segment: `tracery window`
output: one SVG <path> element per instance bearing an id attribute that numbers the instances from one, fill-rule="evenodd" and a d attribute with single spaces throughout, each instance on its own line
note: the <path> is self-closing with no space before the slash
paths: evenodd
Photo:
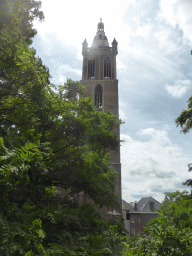
<path id="1" fill-rule="evenodd" d="M 95 89 L 95 105 L 99 111 L 102 111 L 102 90 L 103 92 L 102 87 L 100 84 L 98 84 Z"/>
<path id="2" fill-rule="evenodd" d="M 95 60 L 91 59 L 92 60 L 88 60 L 88 79 L 90 79 L 90 78 L 95 76 Z"/>
<path id="3" fill-rule="evenodd" d="M 104 78 L 111 78 L 111 61 L 109 57 L 106 57 L 104 60 Z"/>

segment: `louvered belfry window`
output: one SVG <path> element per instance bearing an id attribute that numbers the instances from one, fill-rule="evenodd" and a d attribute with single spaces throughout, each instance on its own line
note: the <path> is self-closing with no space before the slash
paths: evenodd
<path id="1" fill-rule="evenodd" d="M 95 60 L 92 60 L 92 59 L 88 61 L 88 79 L 90 79 L 90 78 L 95 76 Z"/>
<path id="2" fill-rule="evenodd" d="M 104 78 L 111 78 L 111 61 L 109 57 L 106 57 L 104 60 Z"/>
<path id="3" fill-rule="evenodd" d="M 95 105 L 100 112 L 102 109 L 102 90 L 103 92 L 102 87 L 100 84 L 98 84 L 95 89 Z"/>

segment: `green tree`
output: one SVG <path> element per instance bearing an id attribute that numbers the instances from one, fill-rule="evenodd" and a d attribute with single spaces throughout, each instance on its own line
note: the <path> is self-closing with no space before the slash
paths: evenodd
<path id="1" fill-rule="evenodd" d="M 192 127 L 192 97 L 190 97 L 188 101 L 188 110 L 183 110 L 179 117 L 175 120 L 177 127 L 180 126 L 181 126 L 182 130 L 180 131 L 184 133 L 184 134 L 188 132 L 189 132 L 189 131 Z"/>
<path id="2" fill-rule="evenodd" d="M 186 190 L 182 191 L 168 192 L 165 192 L 165 198 L 163 202 L 162 203 L 161 208 L 160 208 L 164 216 L 167 216 L 169 219 L 173 217 L 175 209 L 175 205 L 177 208 L 177 206 L 184 198 L 188 198 L 186 196 L 188 195 L 188 191 L 184 191 Z"/>
<path id="3" fill-rule="evenodd" d="M 29 47 L 36 32 L 32 25 L 35 18 L 42 20 L 44 16 L 40 10 L 41 1 L 15 0 L 17 1 L 6 0 L 0 2 L 0 125 L 0 255 L 118 255 L 117 249 L 121 239 L 120 233 L 123 229 L 122 222 L 118 220 L 103 221 L 92 205 L 79 205 L 74 198 L 74 194 L 84 191 L 100 208 L 104 205 L 113 206 L 116 201 L 116 197 L 114 193 L 114 184 L 116 176 L 109 164 L 110 158 L 108 151 L 110 149 L 116 150 L 119 144 L 116 136 L 113 131 L 120 121 L 110 113 L 99 112 L 93 106 L 91 98 L 80 97 L 84 90 L 80 83 L 69 80 L 64 86 L 60 86 L 57 91 L 50 83 L 50 75 L 47 67 L 43 65 L 41 59 L 37 57 L 34 49 Z M 68 192 L 69 196 L 59 197 L 55 192 L 55 186 L 59 187 Z"/>
<path id="4" fill-rule="evenodd" d="M 192 230 L 189 228 L 183 228 L 183 229 L 175 227 L 174 223 L 161 213 L 160 213 L 158 217 L 150 221 L 145 229 L 145 231 L 148 235 L 141 236 L 133 238 L 129 243 L 128 249 L 126 255 L 143 255 L 147 256 L 152 255 L 170 255 L 174 256 L 179 255 L 177 256 L 183 255 L 190 256 L 192 252 L 192 245 L 191 247 L 192 239 Z"/>

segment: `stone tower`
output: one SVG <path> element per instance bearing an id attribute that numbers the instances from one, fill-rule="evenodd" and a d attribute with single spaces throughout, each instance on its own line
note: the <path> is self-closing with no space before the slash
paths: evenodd
<path id="1" fill-rule="evenodd" d="M 118 42 L 114 39 L 112 43 L 112 47 L 109 46 L 108 40 L 105 34 L 104 29 L 104 24 L 101 19 L 97 27 L 97 32 L 95 36 L 91 47 L 88 47 L 88 44 L 85 38 L 82 46 L 83 64 L 81 84 L 86 87 L 86 91 L 84 95 L 86 97 L 92 96 L 93 103 L 98 109 L 98 111 L 109 111 L 113 114 L 119 117 L 118 94 L 118 81 L 116 75 L 116 64 L 117 46 Z M 121 214 L 121 175 L 120 152 L 120 147 L 118 152 L 114 151 L 110 151 L 111 159 L 111 165 L 114 169 L 114 172 L 118 174 L 118 183 L 117 181 L 115 192 L 118 197 L 118 204 L 115 208 L 110 210 L 115 216 L 116 212 Z M 119 132 L 118 128 L 118 139 L 120 139 Z"/>

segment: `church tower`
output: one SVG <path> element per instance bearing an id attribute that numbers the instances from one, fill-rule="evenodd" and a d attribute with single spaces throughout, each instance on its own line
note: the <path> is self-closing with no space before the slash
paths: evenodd
<path id="1" fill-rule="evenodd" d="M 100 18 L 100 22 L 98 23 L 96 36 L 95 36 L 91 47 L 88 47 L 88 43 L 85 39 L 82 45 L 83 64 L 82 77 L 81 84 L 86 87 L 86 91 L 84 95 L 86 97 L 92 96 L 93 104 L 97 107 L 98 111 L 109 111 L 115 115 L 119 118 L 118 93 L 118 81 L 116 75 L 116 66 L 117 46 L 118 44 L 114 37 L 111 48 L 109 45 L 108 40 L 105 34 L 104 29 L 104 24 Z M 115 215 L 121 214 L 121 175 L 120 152 L 120 147 L 118 152 L 114 151 L 110 151 L 111 159 L 111 163 L 110 163 L 113 168 L 115 173 L 118 174 L 118 181 L 116 185 L 115 192 L 118 197 L 118 205 L 111 211 Z M 120 139 L 120 131 L 118 127 L 118 139 Z"/>

